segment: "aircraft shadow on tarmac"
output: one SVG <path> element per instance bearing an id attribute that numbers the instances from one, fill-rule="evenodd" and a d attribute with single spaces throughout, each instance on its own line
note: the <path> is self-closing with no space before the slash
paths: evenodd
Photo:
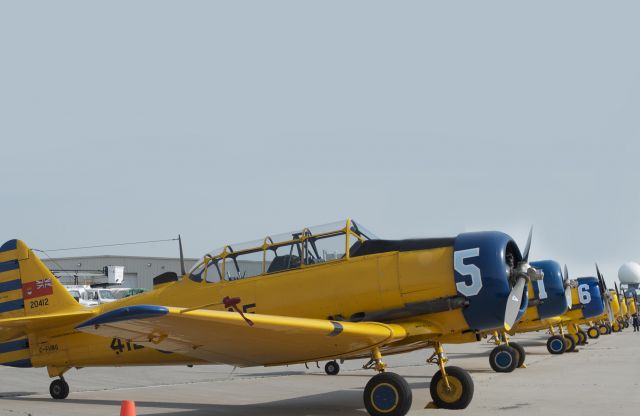
<path id="1" fill-rule="evenodd" d="M 278 415 L 282 416 L 317 415 L 366 415 L 362 402 L 362 389 L 347 389 L 269 402 L 250 404 L 225 404 L 141 401 L 135 401 L 138 414 L 145 414 L 145 408 L 152 408 L 155 415 L 172 416 L 238 415 L 259 416 L 267 416 Z M 119 408 L 121 404 L 120 400 L 101 400 L 68 398 L 63 402 L 67 407 L 71 405 L 86 406 L 113 406 Z M 26 402 L 51 402 L 53 406 L 62 403 L 52 399 L 36 397 L 17 397 L 18 392 L 9 397 L 5 396 L 4 400 L 18 400 Z M 412 389 L 428 388 L 429 383 L 409 383 Z M 422 399 L 427 403 L 427 397 L 422 398 L 414 395 L 414 401 Z M 52 407 L 52 414 L 56 414 L 54 408 Z M 166 408 L 167 412 L 157 410 Z"/>

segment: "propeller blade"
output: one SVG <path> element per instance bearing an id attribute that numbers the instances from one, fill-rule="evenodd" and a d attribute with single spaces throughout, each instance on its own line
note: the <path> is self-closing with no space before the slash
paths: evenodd
<path id="1" fill-rule="evenodd" d="M 528 263 L 528 259 L 531 245 L 532 237 L 533 226 L 531 226 L 528 237 L 527 241 L 523 254 L 523 261 L 524 263 Z"/>
<path id="2" fill-rule="evenodd" d="M 565 297 L 568 309 L 569 307 L 569 310 L 572 306 L 572 290 L 570 286 L 567 286 L 565 290 Z"/>
<path id="3" fill-rule="evenodd" d="M 605 291 L 607 288 L 606 283 L 602 274 L 600 271 L 598 266 L 596 262 L 596 266 L 597 274 L 598 278 L 602 285 Z"/>
<path id="4" fill-rule="evenodd" d="M 186 273 L 185 269 L 185 265 L 181 237 L 182 236 L 178 235 L 179 249 L 180 262 L 181 270 L 181 276 L 184 276 Z"/>
<path id="5" fill-rule="evenodd" d="M 527 281 L 524 277 L 520 277 L 510 292 L 508 300 L 506 306 L 504 324 L 505 329 L 508 331 L 515 325 L 519 313 L 523 298 L 524 291 L 527 283 Z"/>
<path id="6" fill-rule="evenodd" d="M 563 282 L 565 289 L 565 296 L 567 307 L 570 309 L 572 306 L 572 291 L 569 279 L 569 275 L 567 266 L 565 263 L 564 268 L 564 278 Z"/>
<path id="7" fill-rule="evenodd" d="M 611 306 L 611 302 L 609 301 L 607 304 L 607 311 L 609 323 L 612 324 L 614 323 L 615 318 L 613 310 Z"/>
<path id="8" fill-rule="evenodd" d="M 596 262 L 596 269 L 600 287 L 602 296 L 603 297 L 603 301 L 605 305 L 608 317 L 609 323 L 613 325 L 614 317 L 613 310 L 611 304 L 611 298 L 610 300 L 611 295 L 608 290 L 603 276 L 599 269 L 599 268 Z"/>

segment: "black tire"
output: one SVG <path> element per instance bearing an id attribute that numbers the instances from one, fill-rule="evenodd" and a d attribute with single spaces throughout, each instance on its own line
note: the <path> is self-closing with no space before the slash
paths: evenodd
<path id="1" fill-rule="evenodd" d="M 567 346 L 566 341 L 562 336 L 558 335 L 554 335 L 549 338 L 547 342 L 547 349 L 551 354 L 556 355 L 563 354 L 565 351 Z"/>
<path id="2" fill-rule="evenodd" d="M 576 334 L 577 338 L 578 336 L 578 340 L 577 344 L 581 346 L 585 345 L 587 341 L 587 337 L 586 333 L 582 330 L 579 330 Z"/>
<path id="3" fill-rule="evenodd" d="M 606 324 L 600 324 L 598 327 L 600 335 L 606 335 L 610 334 L 610 331 Z"/>
<path id="4" fill-rule="evenodd" d="M 49 388 L 50 394 L 53 399 L 59 400 L 63 400 L 68 396 L 69 392 L 69 387 L 67 383 L 62 379 L 57 379 L 52 381 Z"/>
<path id="5" fill-rule="evenodd" d="M 617 333 L 622 331 L 622 327 L 620 323 L 618 322 L 614 322 L 614 323 L 611 327 L 611 329 L 613 333 Z"/>
<path id="6" fill-rule="evenodd" d="M 588 337 L 592 339 L 596 339 L 599 338 L 600 334 L 598 327 L 594 326 L 588 328 L 587 333 Z"/>
<path id="7" fill-rule="evenodd" d="M 515 349 L 518 354 L 518 358 L 517 368 L 522 368 L 524 365 L 526 357 L 526 353 L 522 345 L 516 342 L 509 342 L 509 346 Z"/>
<path id="8" fill-rule="evenodd" d="M 339 364 L 335 361 L 330 361 L 325 364 L 325 371 L 327 375 L 336 375 L 340 372 L 340 368 Z"/>
<path id="9" fill-rule="evenodd" d="M 371 416 L 404 416 L 409 411 L 412 401 L 412 392 L 409 385 L 404 378 L 394 373 L 384 372 L 376 375 L 369 380 L 364 390 L 364 400 L 365 408 Z"/>
<path id="10" fill-rule="evenodd" d="M 576 341 L 574 337 L 570 334 L 567 334 L 563 337 L 565 338 L 566 346 L 565 352 L 571 352 L 575 351 L 576 347 Z"/>
<path id="11" fill-rule="evenodd" d="M 626 329 L 629 328 L 629 323 L 628 321 L 624 321 L 623 323 L 623 327 Z"/>
<path id="12" fill-rule="evenodd" d="M 497 372 L 504 373 L 508 373 L 513 371 L 517 368 L 519 360 L 519 355 L 516 349 L 504 344 L 496 347 L 490 352 L 489 362 L 492 369 Z"/>
<path id="13" fill-rule="evenodd" d="M 441 370 L 435 373 L 430 384 L 430 392 L 433 402 L 438 408 L 447 409 L 464 409 L 469 405 L 473 397 L 474 391 L 474 386 L 473 381 L 469 373 L 461 368 L 454 366 L 446 367 L 447 377 L 452 387 L 451 392 L 447 392 L 445 382 Z"/>

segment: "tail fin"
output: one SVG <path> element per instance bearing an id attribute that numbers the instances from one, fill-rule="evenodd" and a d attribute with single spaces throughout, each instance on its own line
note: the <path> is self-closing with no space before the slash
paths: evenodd
<path id="1" fill-rule="evenodd" d="M 40 259 L 21 240 L 11 240 L 0 246 L 0 319 L 25 317 L 81 310 L 82 308 Z"/>

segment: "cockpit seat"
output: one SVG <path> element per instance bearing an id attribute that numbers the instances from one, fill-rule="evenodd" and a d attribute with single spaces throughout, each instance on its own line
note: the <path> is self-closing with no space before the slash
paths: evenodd
<path id="1" fill-rule="evenodd" d="M 275 257 L 267 269 L 267 273 L 276 272 L 300 267 L 300 257 L 293 255 L 284 255 Z"/>

